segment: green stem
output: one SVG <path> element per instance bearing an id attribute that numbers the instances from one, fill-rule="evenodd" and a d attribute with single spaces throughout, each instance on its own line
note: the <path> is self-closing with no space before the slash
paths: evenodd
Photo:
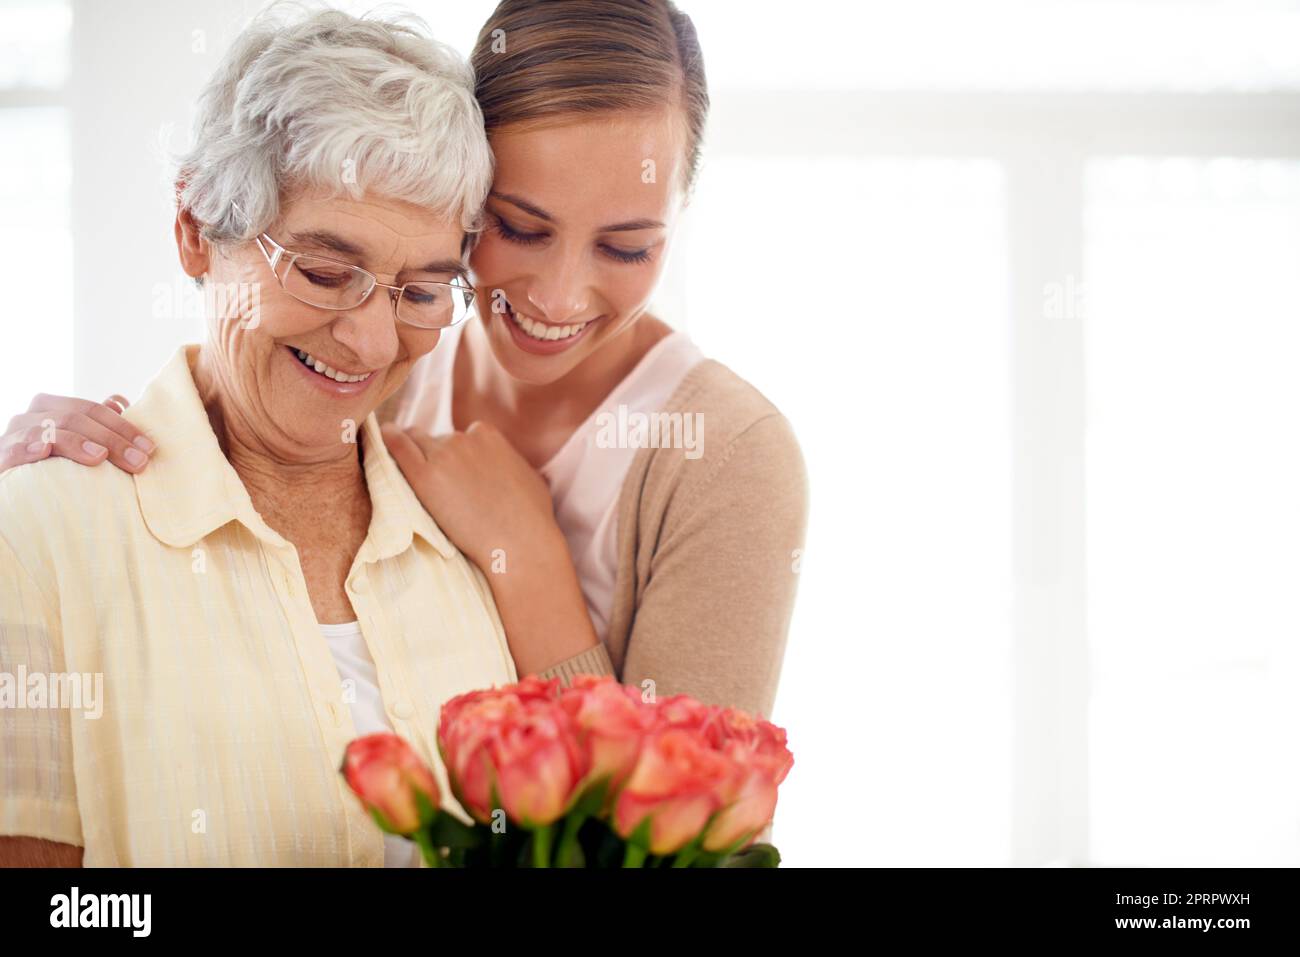
<path id="1" fill-rule="evenodd" d="M 564 830 L 559 843 L 556 858 L 557 867 L 566 868 L 572 866 L 572 851 L 577 842 L 578 833 L 585 819 L 585 815 L 574 813 L 566 818 Z"/>
<path id="2" fill-rule="evenodd" d="M 533 864 L 535 868 L 550 868 L 550 855 L 552 840 L 554 832 L 554 824 L 536 829 L 533 834 Z"/>
<path id="3" fill-rule="evenodd" d="M 647 852 L 646 848 L 637 845 L 633 843 L 629 843 L 626 848 L 625 855 L 622 868 L 638 868 L 642 867 L 646 857 Z"/>
<path id="4" fill-rule="evenodd" d="M 420 829 L 415 834 L 415 839 L 427 864 L 431 867 L 438 868 L 448 866 L 441 857 L 440 850 L 433 845 L 426 829 Z"/>
<path id="5" fill-rule="evenodd" d="M 699 852 L 699 846 L 692 844 L 686 847 L 676 856 L 672 865 L 673 868 L 689 868 Z"/>

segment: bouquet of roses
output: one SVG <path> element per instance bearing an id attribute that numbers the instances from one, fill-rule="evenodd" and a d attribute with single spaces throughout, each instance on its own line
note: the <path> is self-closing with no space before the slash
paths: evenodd
<path id="1" fill-rule="evenodd" d="M 794 764 L 784 730 L 738 709 L 704 705 L 684 694 L 646 702 L 640 692 L 611 678 L 580 675 L 566 689 L 558 679 L 527 678 L 508 686 L 463 694 L 444 704 L 436 742 L 453 795 L 474 823 L 467 824 L 441 807 L 437 779 L 406 742 L 392 734 L 368 735 L 349 744 L 341 770 L 351 788 L 384 831 L 414 839 L 430 867 L 776 867 L 780 858 L 775 846 L 755 841 L 774 816 L 778 787 Z"/>

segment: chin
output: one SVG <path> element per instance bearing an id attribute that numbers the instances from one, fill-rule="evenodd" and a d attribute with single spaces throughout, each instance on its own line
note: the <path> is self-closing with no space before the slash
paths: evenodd
<path id="1" fill-rule="evenodd" d="M 577 366 L 587 354 L 586 350 L 551 357 L 526 355 L 510 342 L 500 342 L 494 336 L 491 345 L 496 361 L 509 376 L 517 381 L 536 386 L 549 385 L 563 378 Z"/>

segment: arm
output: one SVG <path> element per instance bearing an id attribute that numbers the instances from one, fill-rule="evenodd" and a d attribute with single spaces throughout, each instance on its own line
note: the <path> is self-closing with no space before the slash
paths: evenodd
<path id="1" fill-rule="evenodd" d="M 544 480 L 493 426 L 474 422 L 466 431 L 434 437 L 386 424 L 383 430 L 386 445 L 418 498 L 449 539 L 483 572 L 500 615 L 517 673 L 561 678 L 566 685 L 575 672 L 614 673 L 592 624 L 567 544 L 554 516 L 554 505 Z"/>
<path id="2" fill-rule="evenodd" d="M 543 678 L 559 677 L 566 687 L 576 673 L 614 675 L 614 670 L 605 647 L 595 632 L 566 541 L 558 526 L 553 526 L 555 534 L 529 552 L 523 566 L 503 574 L 488 574 L 489 582 L 508 636 L 514 636 L 512 651 L 520 675 L 537 674 Z"/>
<path id="3" fill-rule="evenodd" d="M 0 708 L 0 866 L 80 866 L 83 841 L 72 758 L 72 715 L 67 707 L 29 707 L 25 708 Z M 59 621 L 50 601 L 10 545 L 11 530 L 5 516 L 22 507 L 21 497 L 6 495 L 14 483 L 0 480 L 0 659 L 6 671 L 24 668 L 28 675 L 58 676 L 66 672 Z"/>
<path id="4" fill-rule="evenodd" d="M 808 484 L 804 461 L 788 421 L 777 413 L 761 418 L 735 437 L 708 468 L 692 474 L 686 469 L 668 507 L 632 623 L 621 680 L 632 687 L 652 679 L 658 696 L 685 693 L 707 703 L 730 705 L 768 718 L 774 703 L 792 612 L 807 521 Z"/>
<path id="5" fill-rule="evenodd" d="M 120 414 L 129 405 L 124 397 L 112 396 L 103 404 L 75 398 L 41 394 L 34 398 L 28 410 L 10 420 L 0 441 L 0 474 L 14 467 L 54 456 L 64 457 L 90 467 L 107 460 L 120 469 L 133 473 L 141 471 L 147 464 L 155 445 Z"/>

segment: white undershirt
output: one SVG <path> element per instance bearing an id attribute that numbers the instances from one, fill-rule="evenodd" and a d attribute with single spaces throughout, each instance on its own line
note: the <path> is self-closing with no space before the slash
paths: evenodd
<path id="1" fill-rule="evenodd" d="M 357 737 L 380 732 L 394 732 L 386 715 L 377 682 L 377 669 L 367 647 L 358 622 L 319 625 L 336 664 L 342 682 L 352 681 L 350 710 Z M 419 848 L 412 842 L 400 836 L 384 834 L 384 867 L 411 867 L 420 865 Z"/>
<path id="2" fill-rule="evenodd" d="M 605 412 L 617 417 L 619 406 L 625 406 L 628 413 L 661 411 L 689 369 L 704 357 L 686 334 L 678 329 L 657 342 L 540 470 L 554 500 L 556 521 L 565 535 L 586 603 L 599 639 L 605 641 L 613 601 L 618 565 L 617 542 L 617 505 L 621 487 L 638 449 L 630 447 L 601 447 L 597 442 Z M 395 420 L 401 427 L 418 429 L 435 436 L 453 432 L 452 400 L 454 359 L 466 323 L 444 331 L 436 348 L 417 362 L 403 390 Z"/>

